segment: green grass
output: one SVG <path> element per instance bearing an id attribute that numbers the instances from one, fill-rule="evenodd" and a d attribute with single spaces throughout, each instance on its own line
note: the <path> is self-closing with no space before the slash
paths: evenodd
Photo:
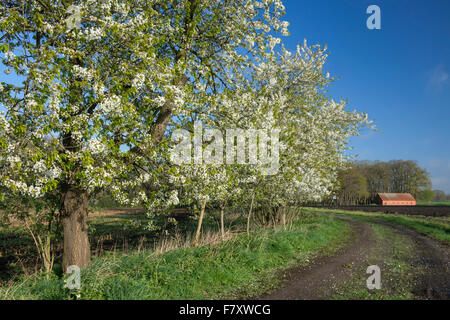
<path id="1" fill-rule="evenodd" d="M 376 223 L 371 225 L 376 239 L 375 251 L 370 253 L 366 260 L 366 265 L 351 271 L 351 279 L 338 285 L 332 299 L 345 300 L 353 299 L 374 300 L 408 300 L 416 298 L 414 291 L 414 287 L 417 280 L 423 272 L 423 267 L 411 263 L 416 254 L 413 239 L 400 235 L 390 228 Z M 375 289 L 369 290 L 366 283 L 367 279 L 370 275 L 366 273 L 366 268 L 371 265 L 376 265 L 380 267 L 381 275 L 381 289 Z"/>
<path id="2" fill-rule="evenodd" d="M 0 299 L 89 299 L 200 299 L 241 298 L 260 294 L 280 281 L 280 271 L 291 266 L 308 264 L 311 259 L 319 255 L 331 254 L 344 245 L 352 232 L 348 224 L 332 217 L 304 213 L 301 218 L 293 224 L 289 230 L 260 229 L 253 232 L 250 236 L 242 235 L 218 244 L 194 248 L 175 249 L 161 254 L 157 254 L 149 251 L 128 253 L 119 255 L 111 253 L 95 259 L 90 267 L 84 270 L 81 275 L 81 289 L 75 292 L 64 289 L 64 280 L 54 275 L 48 281 L 43 274 L 23 277 L 10 286 L 0 288 Z"/>
<path id="3" fill-rule="evenodd" d="M 326 212 L 338 214 L 342 214 L 354 217 L 361 217 L 366 218 L 368 217 L 399 224 L 408 227 L 433 238 L 444 242 L 450 245 L 450 219 L 447 217 L 442 218 L 426 217 L 425 216 L 417 217 L 394 214 L 373 213 L 354 211 L 330 210 L 331 209 L 306 208 L 306 212 Z"/>
<path id="4" fill-rule="evenodd" d="M 89 239 L 91 246 L 91 252 L 93 256 L 97 257 L 108 251 L 114 251 L 127 252 L 145 249 L 152 250 L 157 245 L 163 233 L 162 229 L 166 230 L 172 235 L 180 235 L 184 238 L 188 237 L 194 233 L 198 222 L 193 219 L 182 220 L 177 224 L 166 224 L 164 228 L 148 229 L 144 228 L 149 221 L 145 213 L 128 209 L 122 210 L 113 209 L 113 212 L 106 210 L 90 212 L 89 217 Z M 0 287 L 12 279 L 27 274 L 32 274 L 43 267 L 34 242 L 30 234 L 22 224 L 17 223 L 13 225 L 0 225 Z M 203 221 L 202 229 L 203 233 L 216 233 L 220 232 L 218 212 L 210 210 Z M 235 232 L 246 228 L 246 217 L 226 215 L 225 220 L 225 225 L 230 232 Z M 54 241 L 55 264 L 60 265 L 63 250 L 61 241 Z M 156 226 L 163 226 L 165 217 L 159 217 L 160 221 L 156 221 Z"/>
<path id="5" fill-rule="evenodd" d="M 450 201 L 439 201 L 433 202 L 421 201 L 417 201 L 417 205 L 428 206 L 450 206 Z"/>

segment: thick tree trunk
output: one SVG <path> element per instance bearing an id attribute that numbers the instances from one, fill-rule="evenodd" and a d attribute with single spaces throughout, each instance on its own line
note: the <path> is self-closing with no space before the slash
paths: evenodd
<path id="1" fill-rule="evenodd" d="M 88 235 L 88 225 L 87 221 L 88 217 L 88 205 L 89 201 L 87 193 L 69 186 L 63 189 L 61 205 L 61 215 L 63 227 L 64 239 L 63 263 L 62 264 L 65 272 L 70 265 L 76 265 L 81 269 L 86 267 L 90 262 L 90 249 Z"/>

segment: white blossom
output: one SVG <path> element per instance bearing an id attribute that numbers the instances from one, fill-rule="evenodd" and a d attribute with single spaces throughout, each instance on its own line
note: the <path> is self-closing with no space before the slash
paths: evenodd
<path id="1" fill-rule="evenodd" d="M 75 77 L 79 77 L 87 81 L 91 81 L 93 79 L 94 75 L 94 71 L 87 68 L 82 67 L 78 65 L 74 65 L 72 69 L 73 72 Z"/>
<path id="2" fill-rule="evenodd" d="M 88 29 L 84 32 L 86 32 L 86 38 L 89 40 L 97 40 L 103 37 L 103 29 L 99 27 L 96 27 Z"/>
<path id="3" fill-rule="evenodd" d="M 121 106 L 121 101 L 120 97 L 119 97 L 115 95 L 103 99 L 103 100 L 99 105 L 97 109 L 100 114 L 106 115 L 110 115 L 119 112 L 120 114 Z"/>
<path id="4" fill-rule="evenodd" d="M 133 79 L 132 84 L 132 86 L 139 89 L 144 85 L 145 81 L 145 75 L 143 74 L 139 74 Z"/>

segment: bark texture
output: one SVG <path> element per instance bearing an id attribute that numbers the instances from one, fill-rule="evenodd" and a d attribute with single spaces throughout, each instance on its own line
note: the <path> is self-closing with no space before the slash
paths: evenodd
<path id="1" fill-rule="evenodd" d="M 88 236 L 88 225 L 87 221 L 88 217 L 88 209 L 89 199 L 87 193 L 69 186 L 63 189 L 61 205 L 61 214 L 64 237 L 63 266 L 64 273 L 70 265 L 75 265 L 82 269 L 89 265 L 90 261 L 90 248 Z"/>

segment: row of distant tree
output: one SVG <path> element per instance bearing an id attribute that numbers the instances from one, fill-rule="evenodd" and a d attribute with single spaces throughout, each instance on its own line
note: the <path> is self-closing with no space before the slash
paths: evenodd
<path id="1" fill-rule="evenodd" d="M 424 199 L 421 200 L 430 201 L 429 199 L 432 199 L 432 201 L 439 202 L 446 201 L 450 201 L 450 194 L 446 194 L 444 191 L 440 190 L 434 190 L 433 189 L 432 194 L 428 194 L 428 198 Z"/>
<path id="2" fill-rule="evenodd" d="M 339 176 L 339 188 L 335 193 L 333 200 L 339 205 L 360 205 L 373 203 L 375 199 L 376 194 L 380 192 L 399 193 L 411 193 L 417 200 L 424 201 L 443 201 L 450 200 L 450 195 L 446 195 L 442 190 L 433 190 L 429 173 L 424 169 L 420 167 L 416 161 L 408 160 L 392 160 L 387 162 L 377 161 L 356 161 L 351 163 L 347 168 L 340 171 Z"/>

